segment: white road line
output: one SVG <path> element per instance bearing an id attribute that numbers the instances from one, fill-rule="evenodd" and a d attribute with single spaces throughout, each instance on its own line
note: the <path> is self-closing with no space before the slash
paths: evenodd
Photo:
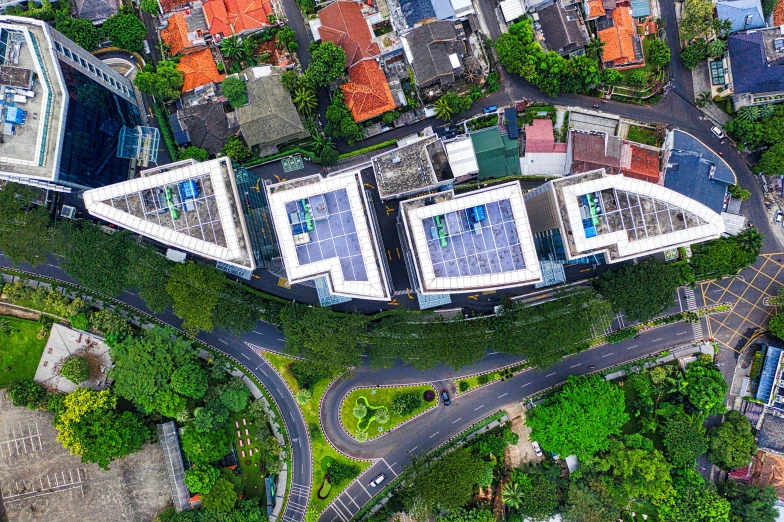
<path id="1" fill-rule="evenodd" d="M 296 420 L 295 416 L 294 416 L 292 411 L 290 411 L 290 414 L 293 420 L 296 422 Z"/>
<path id="2" fill-rule="evenodd" d="M 246 354 L 242 353 L 241 355 L 247 359 L 250 360 L 250 356 L 249 358 Z"/>
<path id="3" fill-rule="evenodd" d="M 662 338 L 656 338 L 658 339 L 653 339 L 653 342 L 660 341 L 664 339 Z"/>
<path id="4" fill-rule="evenodd" d="M 638 347 L 638 345 L 633 345 L 635 346 L 631 346 L 626 349 L 632 349 Z"/>
<path id="5" fill-rule="evenodd" d="M 463 419 L 461 418 L 463 417 L 459 418 L 456 420 L 451 423 L 454 424 Z"/>
<path id="6" fill-rule="evenodd" d="M 265 335 L 260 332 L 253 330 L 252 332 L 257 334 L 260 335 Z"/>
<path id="7" fill-rule="evenodd" d="M 438 431 L 434 433 L 428 438 L 431 439 L 440 433 L 439 431 Z"/>
<path id="8" fill-rule="evenodd" d="M 509 394 L 507 393 L 505 393 L 497 397 L 498 398 L 500 399 L 501 398 Z"/>
<path id="9" fill-rule="evenodd" d="M 357 481 L 357 484 L 359 484 L 369 497 L 371 498 L 374 496 L 370 494 L 361 482 L 362 481 Z"/>
<path id="10" fill-rule="evenodd" d="M 277 386 L 276 388 L 277 392 L 282 395 L 283 395 L 281 391 Z"/>
<path id="11" fill-rule="evenodd" d="M 570 370 L 572 368 L 575 368 L 581 366 L 582 363 L 580 363 L 570 366 Z"/>
<path id="12" fill-rule="evenodd" d="M 219 338 L 218 340 L 223 343 L 223 344 L 228 345 L 228 343 L 222 339 Z"/>
<path id="13" fill-rule="evenodd" d="M 682 333 L 677 333 L 676 336 L 684 335 L 688 333 L 689 332 L 680 332 Z"/>
<path id="14" fill-rule="evenodd" d="M 409 453 L 410 453 L 416 450 L 417 448 L 418 450 L 418 446 L 413 447 L 410 451 L 409 449 Z"/>
<path id="15" fill-rule="evenodd" d="M 480 409 L 484 407 L 484 405 L 482 405 L 480 406 L 473 411 L 478 411 Z"/>
<path id="16" fill-rule="evenodd" d="M 282 339 L 278 338 L 277 340 L 285 343 L 285 339 Z"/>
<path id="17" fill-rule="evenodd" d="M 386 461 L 385 459 L 381 458 L 380 460 L 384 462 L 384 463 L 395 476 L 396 478 L 398 475 Z"/>
<path id="18" fill-rule="evenodd" d="M 528 383 L 527 383 L 521 386 L 521 387 L 525 387 L 531 384 L 531 382 L 530 382 Z"/>
<path id="19" fill-rule="evenodd" d="M 601 356 L 603 357 L 607 357 L 614 354 L 612 353 L 614 352 L 611 352 L 609 353 Z"/>
<path id="20" fill-rule="evenodd" d="M 554 372 L 545 376 L 547 377 L 545 378 L 552 376 L 556 374 L 556 372 Z"/>
<path id="21" fill-rule="evenodd" d="M 353 515 L 350 509 L 340 500 L 340 496 L 336 497 L 336 499 L 345 510 L 348 514 L 347 520 L 350 520 L 353 516 Z"/>

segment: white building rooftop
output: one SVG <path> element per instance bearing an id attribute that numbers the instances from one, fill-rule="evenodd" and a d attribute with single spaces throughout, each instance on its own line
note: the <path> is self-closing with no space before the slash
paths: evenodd
<path id="1" fill-rule="evenodd" d="M 541 282 L 540 266 L 536 253 L 519 183 L 513 182 L 460 195 L 451 191 L 401 202 L 400 213 L 405 225 L 407 240 L 413 256 L 420 293 L 444 294 L 506 288 Z"/>
<path id="2" fill-rule="evenodd" d="M 233 172 L 230 161 L 226 157 L 203 162 L 188 160 L 141 172 L 143 177 L 84 192 L 85 205 L 90 214 L 172 247 L 182 249 L 197 255 L 251 270 L 256 268 Z"/>
<path id="3" fill-rule="evenodd" d="M 362 179 L 357 169 L 323 178 L 319 174 L 266 186 L 270 211 L 289 282 L 297 283 L 326 276 L 332 294 L 354 298 L 389 301 L 391 295 L 374 224 L 364 192 Z"/>
<path id="4" fill-rule="evenodd" d="M 446 151 L 448 158 L 449 164 L 452 169 L 455 178 L 459 178 L 466 175 L 478 173 L 479 169 L 471 138 L 466 138 L 449 142 L 445 144 Z"/>

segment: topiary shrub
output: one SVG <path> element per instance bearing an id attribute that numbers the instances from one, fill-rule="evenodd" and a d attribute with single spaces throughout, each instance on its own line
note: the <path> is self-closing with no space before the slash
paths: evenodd
<path id="1" fill-rule="evenodd" d="M 84 313 L 79 313 L 72 316 L 69 319 L 73 328 L 78 330 L 82 330 L 84 331 L 88 329 L 90 324 L 88 319 Z"/>
<path id="2" fill-rule="evenodd" d="M 483 374 L 478 376 L 478 383 L 481 385 L 488 383 L 490 380 L 490 375 L 488 374 Z"/>
<path id="3" fill-rule="evenodd" d="M 60 369 L 60 375 L 66 378 L 76 385 L 88 379 L 90 375 L 90 368 L 87 360 L 78 356 L 71 356 L 62 365 Z"/>
<path id="4" fill-rule="evenodd" d="M 469 390 L 469 384 L 468 382 L 463 380 L 458 382 L 458 389 L 460 393 L 463 393 Z"/>
<path id="5" fill-rule="evenodd" d="M 435 392 L 432 390 L 427 390 L 423 392 L 423 397 L 426 402 L 432 402 L 435 398 Z"/>

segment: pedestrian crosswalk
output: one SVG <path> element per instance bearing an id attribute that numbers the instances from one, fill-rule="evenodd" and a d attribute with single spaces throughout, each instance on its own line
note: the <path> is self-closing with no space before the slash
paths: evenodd
<path id="1" fill-rule="evenodd" d="M 694 291 L 693 289 L 687 287 L 684 293 L 685 293 L 688 310 L 695 313 L 697 312 L 697 306 Z M 702 324 L 702 320 L 701 319 L 696 322 L 692 323 L 692 327 L 694 334 L 694 340 L 698 342 L 702 340 L 704 336 Z"/>

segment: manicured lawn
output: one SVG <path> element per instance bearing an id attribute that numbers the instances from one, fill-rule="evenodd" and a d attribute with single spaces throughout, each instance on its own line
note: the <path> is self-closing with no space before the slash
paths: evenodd
<path id="1" fill-rule="evenodd" d="M 353 435 L 360 423 L 353 415 L 353 409 L 358 401 L 364 403 L 368 408 L 368 415 L 362 421 L 362 427 L 367 430 L 370 438 L 377 436 L 390 430 L 400 424 L 424 411 L 436 406 L 438 402 L 437 397 L 429 403 L 423 400 L 422 406 L 411 413 L 403 416 L 392 413 L 392 407 L 393 399 L 400 394 L 415 394 L 421 397 L 426 390 L 430 390 L 437 394 L 437 390 L 429 385 L 418 385 L 414 386 L 407 386 L 376 388 L 360 388 L 353 390 L 346 396 L 341 405 L 341 421 L 348 432 Z M 388 408 L 390 415 L 389 421 L 383 425 L 378 423 L 372 413 L 373 409 L 383 407 Z"/>
<path id="2" fill-rule="evenodd" d="M 623 85 L 628 85 L 627 81 L 630 75 L 635 71 L 642 71 L 646 73 L 646 84 L 648 84 L 654 79 L 654 75 L 658 72 L 658 69 L 649 63 L 649 48 L 654 39 L 651 35 L 642 39 L 643 50 L 646 62 L 645 66 L 638 68 L 628 69 L 620 71 L 624 76 L 625 78 Z"/>
<path id="3" fill-rule="evenodd" d="M 325 480 L 327 465 L 331 462 L 335 461 L 348 465 L 353 465 L 359 468 L 360 473 L 370 466 L 371 462 L 354 460 L 343 456 L 328 443 L 320 431 L 318 437 L 311 436 L 311 447 L 313 462 L 313 471 L 311 497 L 309 506 L 320 512 L 347 486 L 349 482 L 330 486 Z M 327 387 L 332 382 L 332 377 L 320 381 L 313 387 L 311 400 L 307 405 L 299 405 L 304 418 L 308 426 L 314 425 L 319 426 L 318 411 L 319 405 Z M 263 356 L 282 376 L 294 393 L 300 390 L 294 375 L 287 368 L 295 359 L 290 357 L 269 352 L 263 352 Z"/>
<path id="4" fill-rule="evenodd" d="M 231 413 L 224 429 L 228 432 L 235 447 L 239 463 L 240 473 L 243 480 L 245 498 L 255 497 L 260 499 L 261 504 L 265 504 L 265 490 L 264 479 L 260 467 L 260 458 L 261 454 L 258 449 L 257 441 L 254 441 L 252 424 L 247 419 L 247 415 L 241 413 Z M 247 424 L 243 425 L 243 418 L 246 419 Z M 243 445 L 238 444 L 241 438 Z M 246 443 L 250 438 L 251 444 Z M 239 430 L 241 437 L 237 437 Z M 246 457 L 242 456 L 244 450 Z M 249 455 L 252 449 L 253 455 Z M 240 424 L 238 428 L 235 423 Z M 249 434 L 245 433 L 246 428 Z"/>
<path id="5" fill-rule="evenodd" d="M 0 322 L 7 321 L 12 333 L 0 333 L 0 388 L 4 388 L 12 381 L 30 378 L 34 376 L 49 334 L 42 340 L 37 339 L 37 335 L 42 326 L 41 322 L 19 319 L 11 317 L 0 316 Z"/>
<path id="6" fill-rule="evenodd" d="M 627 139 L 634 142 L 652 146 L 659 146 L 660 144 L 654 133 L 653 129 L 631 125 L 627 135 Z"/>

